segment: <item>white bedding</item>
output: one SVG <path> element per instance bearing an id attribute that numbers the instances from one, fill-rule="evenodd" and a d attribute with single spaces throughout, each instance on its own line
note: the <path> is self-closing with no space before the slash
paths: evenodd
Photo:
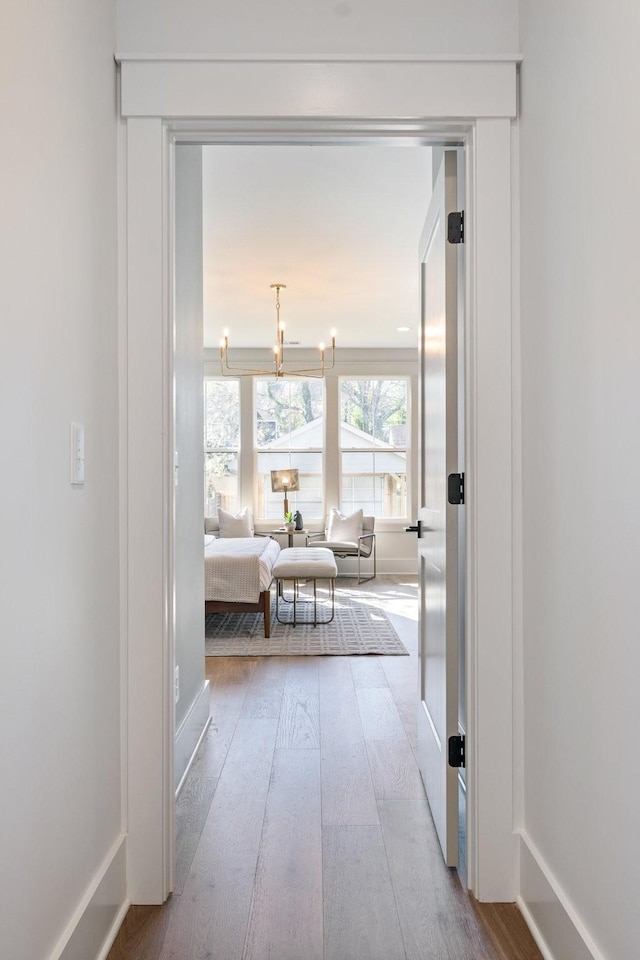
<path id="1" fill-rule="evenodd" d="M 258 603 L 260 592 L 269 589 L 272 578 L 271 570 L 280 552 L 280 547 L 277 541 L 266 537 L 250 538 L 225 538 L 211 539 L 205 535 L 205 600 L 215 600 L 233 602 Z"/>

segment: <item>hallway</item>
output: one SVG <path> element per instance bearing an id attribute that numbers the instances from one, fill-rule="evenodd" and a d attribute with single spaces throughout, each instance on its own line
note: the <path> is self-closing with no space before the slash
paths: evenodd
<path id="1" fill-rule="evenodd" d="M 163 907 L 132 907 L 108 960 L 360 960 L 539 960 L 540 955 L 515 905 L 477 905 L 443 863 L 414 755 L 417 671 L 414 583 L 403 577 L 378 577 L 373 591 L 366 590 L 368 602 L 382 602 L 411 656 L 387 657 L 207 658 L 207 675 L 211 682 L 212 723 L 177 804 L 177 856 L 175 893 Z"/>

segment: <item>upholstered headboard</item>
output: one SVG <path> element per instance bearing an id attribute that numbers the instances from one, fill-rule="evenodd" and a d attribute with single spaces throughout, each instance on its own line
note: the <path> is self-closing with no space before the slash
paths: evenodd
<path id="1" fill-rule="evenodd" d="M 218 535 L 220 528 L 219 521 L 217 516 L 213 517 L 204 517 L 204 533 L 207 534 Z"/>

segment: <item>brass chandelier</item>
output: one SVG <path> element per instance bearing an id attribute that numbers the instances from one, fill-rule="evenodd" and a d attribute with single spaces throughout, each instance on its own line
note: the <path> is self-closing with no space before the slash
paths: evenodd
<path id="1" fill-rule="evenodd" d="M 335 328 L 330 331 L 331 342 L 330 351 L 330 357 L 326 359 L 326 348 L 324 343 L 320 343 L 318 347 L 319 355 L 319 365 L 307 368 L 289 369 L 285 367 L 285 323 L 280 320 L 280 291 L 287 288 L 284 283 L 273 283 L 270 288 L 276 290 L 276 340 L 273 347 L 274 365 L 272 369 L 255 369 L 232 365 L 229 356 L 229 332 L 226 328 L 223 333 L 223 338 L 220 342 L 220 356 L 221 372 L 223 376 L 256 376 L 273 375 L 277 378 L 288 376 L 293 376 L 323 378 L 326 372 L 335 366 L 336 333 Z"/>

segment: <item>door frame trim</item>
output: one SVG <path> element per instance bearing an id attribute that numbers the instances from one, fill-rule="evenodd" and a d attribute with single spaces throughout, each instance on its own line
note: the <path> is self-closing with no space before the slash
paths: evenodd
<path id="1" fill-rule="evenodd" d="M 123 135 L 127 143 L 120 172 L 125 185 L 126 223 L 121 362 L 124 375 L 121 393 L 122 423 L 126 425 L 123 489 L 126 493 L 123 551 L 128 724 L 125 763 L 128 826 L 129 898 L 136 903 L 163 903 L 173 885 L 173 630 L 172 626 L 173 480 L 171 309 L 171 265 L 172 153 L 174 142 L 263 143 L 400 141 L 437 144 L 464 143 L 467 157 L 466 355 L 468 522 L 467 575 L 469 887 L 479 900 L 512 901 L 516 895 L 512 799 L 512 660 L 511 123 L 516 111 L 516 61 L 377 60 L 233 62 L 233 98 L 225 81 L 203 91 L 202 76 L 220 79 L 220 62 L 136 60 L 121 64 Z M 445 75 L 450 89 L 438 92 Z"/>

